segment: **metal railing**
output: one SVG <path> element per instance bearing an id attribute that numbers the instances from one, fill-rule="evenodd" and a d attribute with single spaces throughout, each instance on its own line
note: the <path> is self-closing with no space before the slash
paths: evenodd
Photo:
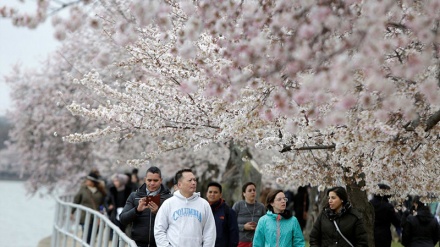
<path id="1" fill-rule="evenodd" d="M 136 243 L 107 218 L 107 216 L 93 209 L 77 204 L 72 203 L 73 199 L 73 195 L 67 195 L 56 198 L 56 208 L 53 233 L 51 241 L 51 247 L 73 247 L 77 246 L 90 247 L 123 247 L 127 246 L 132 247 L 137 247 Z M 85 212 L 85 217 L 84 228 L 80 224 L 80 220 L 82 212 Z M 86 243 L 90 225 L 92 227 L 90 243 Z M 113 231 L 113 235 L 110 240 L 111 229 Z M 74 208 L 76 210 L 72 216 L 72 213 Z M 79 235 L 82 231 L 82 237 Z"/>

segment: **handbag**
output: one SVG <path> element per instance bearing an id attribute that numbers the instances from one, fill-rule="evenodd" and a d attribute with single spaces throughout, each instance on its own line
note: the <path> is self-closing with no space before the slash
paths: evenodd
<path id="1" fill-rule="evenodd" d="M 336 222 L 336 221 L 333 220 L 333 222 L 337 230 L 337 231 L 346 242 L 352 247 L 354 247 L 348 239 L 343 235 L 338 226 Z"/>

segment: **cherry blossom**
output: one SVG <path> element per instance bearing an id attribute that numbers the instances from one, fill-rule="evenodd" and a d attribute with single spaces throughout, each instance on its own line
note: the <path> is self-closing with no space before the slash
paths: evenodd
<path id="1" fill-rule="evenodd" d="M 286 186 L 309 184 L 321 188 L 337 185 L 359 185 L 365 192 L 376 193 L 378 182 L 390 185 L 394 200 L 403 200 L 409 193 L 427 196 L 440 190 L 438 165 L 440 108 L 439 97 L 439 4 L 435 0 L 421 2 L 407 1 L 292 1 L 288 0 L 262 1 L 121 1 L 104 2 L 85 12 L 86 5 L 77 7 L 70 18 L 56 23 L 70 32 L 56 35 L 64 39 L 64 50 L 60 52 L 73 66 L 67 69 L 55 64 L 51 70 L 65 73 L 64 78 L 53 76 L 60 82 L 76 85 L 73 90 L 83 90 L 87 97 L 65 99 L 69 112 L 88 124 L 77 129 L 67 126 L 51 129 L 48 133 L 58 132 L 65 142 L 86 143 L 129 142 L 148 137 L 148 142 L 142 144 L 142 151 L 126 162 L 136 166 L 161 157 L 180 157 L 176 150 L 199 150 L 233 140 L 243 145 L 271 151 L 271 159 L 259 162 L 265 174 L 277 177 Z M 5 16 L 13 15 L 4 9 L 0 12 Z M 47 113 L 34 116 L 40 121 Z M 91 21 L 74 22 L 86 19 Z"/>

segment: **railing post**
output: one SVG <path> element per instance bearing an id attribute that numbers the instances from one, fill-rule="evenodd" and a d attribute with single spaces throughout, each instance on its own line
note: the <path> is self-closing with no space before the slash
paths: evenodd
<path id="1" fill-rule="evenodd" d="M 112 246 L 117 247 L 123 247 L 127 245 L 130 247 L 137 247 L 136 243 L 131 239 L 105 216 L 99 212 L 90 208 L 78 204 L 74 204 L 70 202 L 63 201 L 60 199 L 71 200 L 74 196 L 63 196 L 56 199 L 56 205 L 55 216 L 51 247 L 66 247 L 68 243 L 70 247 L 75 247 L 78 242 L 80 243 L 82 247 L 93 247 L 97 246 L 102 247 L 108 247 L 110 239 L 110 231 L 113 231 Z M 81 239 L 79 236 L 80 218 L 85 212 L 85 220 Z M 90 227 L 91 227 L 91 240 L 89 245 L 87 242 L 87 238 Z M 76 210 L 74 217 L 74 221 L 70 218 L 73 210 Z M 71 239 L 73 246 L 69 244 Z"/>
<path id="2" fill-rule="evenodd" d="M 73 231 L 74 236 L 78 236 L 79 232 L 79 228 L 81 227 L 80 222 L 81 215 L 81 211 L 79 210 L 78 209 L 75 213 L 74 220 L 75 218 L 74 227 L 74 233 Z M 77 242 L 77 238 L 73 238 L 73 246 L 71 247 L 76 247 Z M 70 215 L 71 214 L 73 213 L 71 213 L 73 209 L 69 206 Z"/>
<path id="3" fill-rule="evenodd" d="M 59 217 L 60 205 L 57 200 L 55 206 L 55 216 L 53 224 L 53 231 L 51 239 L 51 247 L 57 247 L 58 237 L 58 233 L 57 228 Z"/>
<path id="4" fill-rule="evenodd" d="M 95 213 L 93 216 L 92 230 L 91 233 L 91 238 L 90 245 L 94 247 L 96 242 L 96 239 L 98 227 L 98 221 L 99 221 L 97 216 Z"/>

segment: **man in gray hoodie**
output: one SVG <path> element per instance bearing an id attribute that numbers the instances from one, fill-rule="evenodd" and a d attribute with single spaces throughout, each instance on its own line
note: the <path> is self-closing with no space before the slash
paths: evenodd
<path id="1" fill-rule="evenodd" d="M 180 247 L 184 246 L 205 247 L 214 247 L 216 238 L 216 228 L 214 219 L 211 208 L 208 202 L 200 196 L 200 194 L 195 192 L 197 183 L 194 175 L 191 169 L 182 169 L 176 173 L 175 178 L 178 190 L 174 192 L 174 196 L 164 202 L 158 211 L 155 222 L 154 231 L 157 247 Z"/>

